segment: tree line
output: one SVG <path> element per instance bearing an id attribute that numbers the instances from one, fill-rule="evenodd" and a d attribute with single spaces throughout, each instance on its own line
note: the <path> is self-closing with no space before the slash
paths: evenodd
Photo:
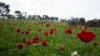
<path id="1" fill-rule="evenodd" d="M 65 22 L 67 22 L 69 25 L 71 25 L 71 26 L 77 26 L 77 25 L 81 25 L 81 26 L 88 26 L 88 27 L 100 27 L 100 19 L 93 19 L 93 20 L 89 20 L 87 21 L 85 20 L 85 18 L 82 17 L 81 18 L 78 18 L 78 17 L 77 18 L 71 17 L 71 19 L 65 20 Z M 63 21 L 64 21 L 64 20 Z"/>
<path id="2" fill-rule="evenodd" d="M 51 21 L 56 22 L 54 21 L 59 21 L 59 18 L 57 17 L 51 17 L 47 15 L 39 16 L 41 15 L 27 15 L 27 12 L 22 12 L 18 10 L 17 9 L 14 13 L 14 15 L 9 14 L 10 12 L 10 5 L 2 2 L 0 2 L 0 19 L 17 19 L 15 20 L 22 19 L 28 19 L 40 21 Z M 78 18 L 71 17 L 71 19 L 65 20 L 66 19 L 61 19 L 60 22 L 67 22 L 69 25 L 74 26 L 79 25 L 93 27 L 100 27 L 100 19 L 95 19 L 86 21 L 85 18 L 81 17 L 81 18 L 76 17 Z"/>
<path id="3" fill-rule="evenodd" d="M 36 20 L 41 21 L 39 20 L 44 21 L 44 20 L 47 21 L 58 21 L 58 17 L 52 17 L 54 16 L 51 17 L 47 15 L 39 16 L 41 15 L 27 15 L 27 12 L 22 12 L 18 10 L 17 9 L 14 13 L 14 15 L 9 14 L 10 12 L 10 5 L 8 4 L 6 4 L 2 2 L 0 2 L 0 18 L 5 19 L 17 19 L 15 20 L 20 19 L 29 19 Z"/>

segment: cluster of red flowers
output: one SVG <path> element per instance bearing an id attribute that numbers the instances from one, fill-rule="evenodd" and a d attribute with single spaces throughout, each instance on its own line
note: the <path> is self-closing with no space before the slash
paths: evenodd
<path id="1" fill-rule="evenodd" d="M 44 36 L 49 36 L 50 33 L 51 35 L 55 33 L 56 34 L 57 34 L 56 31 L 55 27 L 54 30 L 52 27 L 52 30 L 51 28 L 49 32 L 44 32 Z"/>
<path id="2" fill-rule="evenodd" d="M 33 44 L 34 46 L 38 46 L 39 38 L 40 38 L 39 35 L 35 35 L 32 41 L 29 41 L 25 39 L 27 38 L 23 38 L 22 42 L 24 43 L 22 44 L 18 44 L 18 48 L 21 49 L 23 48 L 23 44 L 26 44 L 28 46 Z M 42 40 L 41 42 L 42 46 L 47 46 L 47 41 L 46 40 Z"/>
<path id="3" fill-rule="evenodd" d="M 17 37 L 20 32 L 24 35 L 28 35 L 30 30 L 29 28 L 27 31 L 23 32 L 22 33 L 20 29 L 16 29 L 16 35 Z M 11 29 L 12 29 L 12 28 L 11 27 Z"/>
<path id="4" fill-rule="evenodd" d="M 22 41 L 24 43 L 22 44 L 18 44 L 18 48 L 21 49 L 23 48 L 23 44 L 24 44 L 28 46 L 32 45 L 33 43 L 34 46 L 38 46 L 40 41 L 41 43 L 41 45 L 44 46 L 48 46 L 48 44 L 46 40 L 45 39 L 41 41 L 40 36 L 39 35 L 35 35 L 31 41 L 27 40 L 26 41 L 26 37 L 25 39 L 24 37 Z M 77 34 L 77 37 L 82 41 L 86 43 L 87 43 L 93 40 L 96 36 L 95 34 L 91 32 L 81 31 L 81 32 Z M 42 34 L 44 34 L 44 36 L 48 37 L 50 33 L 50 36 L 54 34 L 57 34 L 56 29 L 57 28 L 49 28 L 49 31 L 46 31 Z M 72 34 L 72 28 L 67 28 L 69 29 L 65 29 L 64 33 L 67 34 Z M 62 51 L 66 50 L 65 49 L 65 45 L 63 44 L 59 46 L 59 50 Z M 28 32 L 32 30 L 30 29 L 29 29 L 26 31 L 21 33 L 26 35 L 30 33 Z M 16 29 L 16 32 L 17 34 L 20 33 L 20 29 Z M 44 26 L 49 27 L 50 25 L 50 23 L 46 23 L 46 25 Z M 40 32 L 41 32 L 41 29 L 38 28 L 37 31 Z M 94 46 L 97 46 L 97 43 L 93 43 Z M 38 25 L 36 23 L 35 25 L 38 27 Z"/>

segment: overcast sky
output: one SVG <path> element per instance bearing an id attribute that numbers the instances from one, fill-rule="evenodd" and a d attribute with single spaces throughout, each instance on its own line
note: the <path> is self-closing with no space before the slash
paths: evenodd
<path id="1" fill-rule="evenodd" d="M 87 19 L 88 20 L 96 18 L 100 18 L 100 0 L 1 0 L 4 2 L 8 4 L 10 4 L 11 14 L 15 14 L 14 13 L 15 10 L 19 10 L 23 12 L 27 12 L 28 14 L 32 14 L 32 15 L 36 14 L 43 15 L 56 16 L 60 18 L 64 18 L 77 17 L 83 17 Z"/>

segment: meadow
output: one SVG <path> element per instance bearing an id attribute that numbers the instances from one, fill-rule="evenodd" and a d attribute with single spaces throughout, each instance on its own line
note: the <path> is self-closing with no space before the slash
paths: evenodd
<path id="1" fill-rule="evenodd" d="M 88 27 L 85 31 L 91 32 L 95 35 L 94 38 L 86 42 L 84 40 L 80 40 L 78 36 L 76 35 L 79 33 L 82 31 L 83 31 L 83 29 L 71 26 L 64 22 L 42 22 L 30 20 L 1 20 L 0 23 L 0 56 L 100 56 L 100 28 L 90 28 Z M 69 29 L 69 33 L 64 30 Z M 90 34 L 89 37 L 91 37 Z"/>

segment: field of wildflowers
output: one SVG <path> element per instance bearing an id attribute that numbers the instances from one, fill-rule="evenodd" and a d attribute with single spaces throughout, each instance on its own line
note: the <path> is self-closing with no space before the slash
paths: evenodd
<path id="1" fill-rule="evenodd" d="M 4 21 L 0 21 L 0 56 L 99 56 L 100 54 L 100 28 L 88 28 L 90 27 L 84 28 L 84 30 L 78 27 L 69 26 L 67 23 L 55 22 L 41 22 L 41 23 L 36 21 L 26 20 L 2 20 Z"/>

